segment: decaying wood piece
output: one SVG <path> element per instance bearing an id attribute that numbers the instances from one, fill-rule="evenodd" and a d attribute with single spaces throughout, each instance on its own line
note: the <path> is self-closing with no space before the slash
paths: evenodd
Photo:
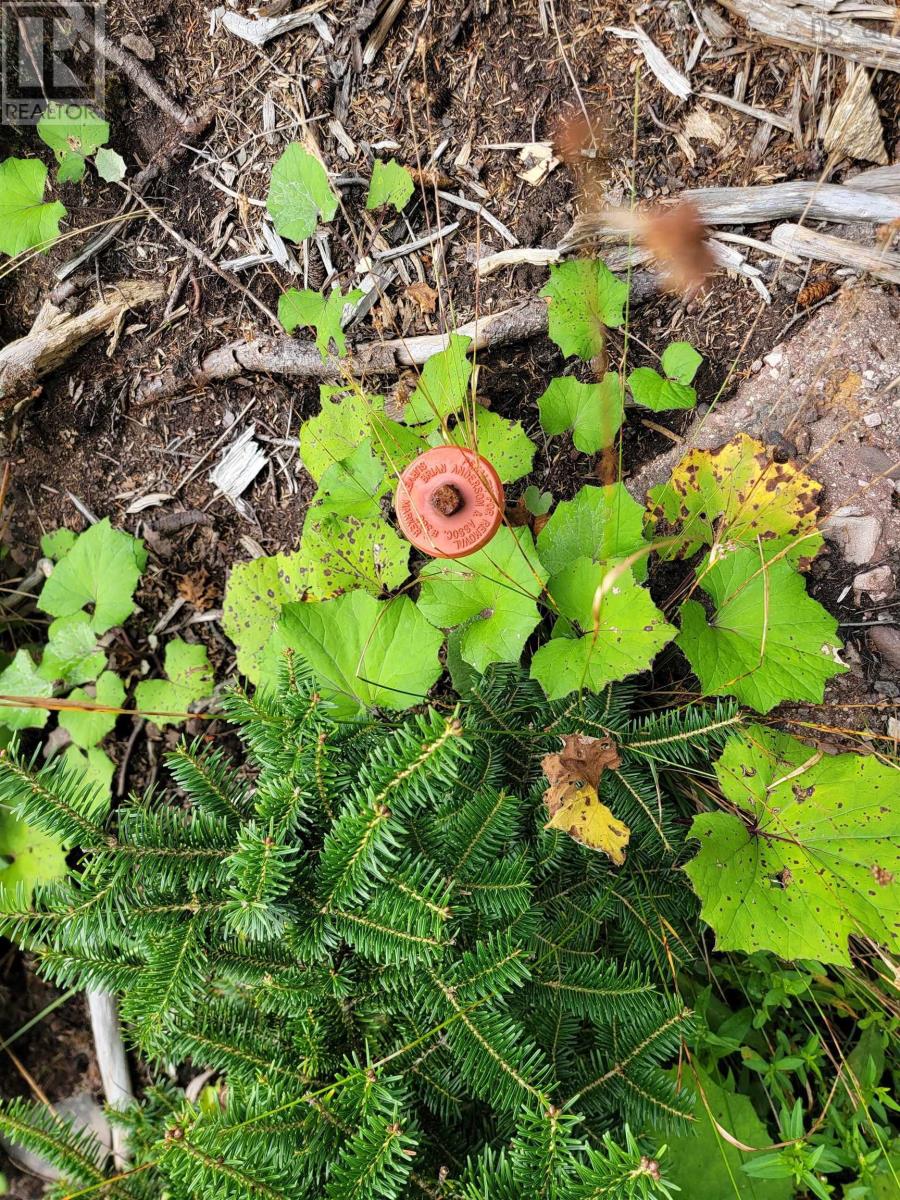
<path id="1" fill-rule="evenodd" d="M 847 181 L 848 185 L 855 189 L 875 192 L 886 195 L 900 196 L 900 162 L 888 166 L 873 168 L 861 172 Z"/>
<path id="2" fill-rule="evenodd" d="M 194 116 L 172 99 L 150 74 L 137 57 L 105 34 L 103 30 L 97 27 L 81 3 L 69 0 L 65 7 L 66 15 L 79 35 L 103 57 L 116 66 L 164 113 L 180 126 L 183 132 L 189 136 L 195 135 L 204 128 L 207 118 L 203 115 Z"/>
<path id="3" fill-rule="evenodd" d="M 105 300 L 74 316 L 47 301 L 40 310 L 29 333 L 0 349 L 0 410 L 12 405 L 32 391 L 37 381 L 59 367 L 84 344 L 105 331 L 113 329 L 129 308 L 161 299 L 166 289 L 162 281 L 126 280 L 107 288 Z"/>
<path id="4" fill-rule="evenodd" d="M 186 389 L 203 387 L 213 382 L 230 380 L 246 374 L 263 373 L 324 381 L 346 379 L 360 380 L 368 376 L 397 374 L 403 368 L 421 365 L 448 346 L 449 334 L 435 334 L 382 342 L 372 342 L 355 346 L 347 357 L 338 358 L 330 354 L 324 362 L 315 344 L 282 336 L 267 336 L 229 343 L 211 352 L 191 371 L 180 374 L 171 370 L 149 379 L 139 390 L 139 404 L 146 405 L 158 402 Z M 536 298 L 495 313 L 484 315 L 459 327 L 455 332 L 471 339 L 470 352 L 526 340 L 547 331 L 547 301 Z M 641 302 L 656 291 L 656 278 L 650 271 L 631 274 L 631 303 Z"/>
<path id="5" fill-rule="evenodd" d="M 375 29 L 369 38 L 362 56 L 363 66 L 369 66 L 374 62 L 386 40 L 400 12 L 406 4 L 406 0 L 389 0 Z"/>
<path id="6" fill-rule="evenodd" d="M 786 3 L 781 0 L 720 0 L 722 6 L 746 21 L 750 29 L 777 44 L 832 54 L 873 68 L 900 72 L 900 39 L 878 29 L 859 24 L 843 13 L 829 11 L 830 7 L 812 0 L 797 4 Z M 856 4 L 852 16 L 861 19 L 884 20 L 885 6 L 871 6 Z"/>
<path id="7" fill-rule="evenodd" d="M 887 165 L 889 161 L 885 146 L 878 107 L 872 94 L 868 71 L 862 66 L 856 68 L 832 113 L 823 139 L 826 150 L 840 157 L 852 158 Z"/>
<path id="8" fill-rule="evenodd" d="M 125 1109 L 135 1102 L 115 997 L 109 993 L 89 989 L 86 993 L 99 1072 L 107 1105 L 114 1109 Z M 120 1170 L 127 1166 L 130 1158 L 126 1132 L 114 1124 L 111 1128 L 114 1161 L 116 1168 Z"/>
<path id="9" fill-rule="evenodd" d="M 801 216 L 805 219 L 841 222 L 886 223 L 900 216 L 900 200 L 838 184 L 825 184 L 812 180 L 736 188 L 711 188 L 687 189 L 679 198 L 693 202 L 699 210 L 704 221 L 713 225 L 756 223 Z"/>
<path id="10" fill-rule="evenodd" d="M 867 246 L 794 224 L 784 224 L 776 227 L 771 236 L 771 242 L 777 251 L 784 250 L 803 257 L 850 267 L 890 282 L 900 284 L 900 254 L 883 248 Z"/>
<path id="11" fill-rule="evenodd" d="M 607 31 L 620 38 L 636 41 L 650 70 L 666 89 L 680 99 L 685 100 L 691 95 L 692 89 L 689 79 L 674 66 L 644 30 L 638 26 L 631 29 L 625 29 L 617 27 L 608 27 Z"/>
<path id="12" fill-rule="evenodd" d="M 260 16 L 249 18 L 233 11 L 226 11 L 221 18 L 222 25 L 228 32 L 258 48 L 262 47 L 269 41 L 304 25 L 315 23 L 315 18 L 327 5 L 327 0 L 317 0 L 297 11 L 277 16 Z"/>

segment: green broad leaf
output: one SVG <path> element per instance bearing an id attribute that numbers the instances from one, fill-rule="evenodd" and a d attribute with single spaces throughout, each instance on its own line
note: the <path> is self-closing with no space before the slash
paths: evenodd
<path id="1" fill-rule="evenodd" d="M 435 421 L 461 409 L 469 398 L 469 383 L 473 367 L 466 352 L 471 343 L 470 338 L 456 334 L 451 334 L 446 348 L 427 360 L 420 375 L 418 385 L 411 394 L 403 416 L 405 424 L 418 424 Z"/>
<path id="2" fill-rule="evenodd" d="M 390 487 L 390 482 L 386 479 L 384 464 L 373 453 L 371 439 L 366 439 L 346 458 L 329 466 L 323 474 L 317 491 L 310 506 L 309 515 L 317 521 L 321 515 L 332 515 L 341 517 L 376 518 L 381 516 L 380 499 Z"/>
<path id="3" fill-rule="evenodd" d="M 761 547 L 765 559 L 779 556 L 794 565 L 802 565 L 814 558 L 823 540 L 816 527 L 821 486 L 794 462 L 776 463 L 764 444 L 742 433 L 715 450 L 691 450 L 676 467 L 667 483 L 651 489 L 648 495 L 648 518 L 661 536 L 675 538 L 673 545 L 661 551 L 664 557 L 689 557 L 705 545 Z"/>
<path id="4" fill-rule="evenodd" d="M 303 600 L 308 588 L 305 568 L 299 553 L 260 557 L 233 565 L 225 587 L 222 627 L 226 635 L 235 645 L 238 670 L 255 684 L 260 682 L 263 651 L 281 614 L 283 605 Z"/>
<path id="5" fill-rule="evenodd" d="M 111 799 L 112 782 L 115 772 L 115 764 L 103 750 L 95 746 L 83 750 L 71 744 L 64 752 L 63 757 L 68 765 L 83 776 L 84 784 L 90 786 L 94 795 L 97 812 L 108 811 Z"/>
<path id="6" fill-rule="evenodd" d="M 851 966 L 847 943 L 849 936 L 869 937 L 896 955 L 900 945 L 900 771 L 875 757 L 856 754 L 828 755 L 778 730 L 753 725 L 740 735 L 730 738 L 715 768 L 720 787 L 733 812 L 705 812 L 695 818 L 689 834 L 700 842 L 700 852 L 684 867 L 702 904 L 701 915 L 714 931 L 719 950 L 769 950 L 786 959 L 809 959 Z"/>
<path id="7" fill-rule="evenodd" d="M 95 156 L 95 164 L 99 177 L 106 182 L 118 182 L 125 178 L 127 169 L 125 161 L 120 154 L 109 148 L 101 148 Z"/>
<path id="8" fill-rule="evenodd" d="M 304 467 L 318 483 L 329 467 L 348 458 L 365 441 L 370 441 L 374 452 L 384 465 L 389 477 L 395 479 L 402 469 L 429 446 L 424 436 L 432 431 L 433 426 L 415 431 L 388 418 L 384 411 L 384 397 L 367 395 L 355 389 L 322 385 L 320 389 L 321 410 L 318 415 L 304 422 L 300 431 L 300 457 Z"/>
<path id="9" fill-rule="evenodd" d="M 703 360 L 701 355 L 687 342 L 680 341 L 669 344 L 663 352 L 661 360 L 661 364 L 666 377 L 679 383 L 687 385 L 692 382 Z"/>
<path id="10" fill-rule="evenodd" d="M 54 152 L 58 162 L 62 163 L 70 155 L 83 158 L 94 154 L 109 141 L 110 125 L 87 107 L 69 104 L 62 105 L 51 102 L 39 120 L 37 126 L 38 135 Z"/>
<path id="11" fill-rule="evenodd" d="M 214 680 L 205 645 L 198 643 L 188 643 L 179 638 L 174 638 L 166 644 L 164 663 L 166 679 L 141 680 L 135 688 L 135 708 L 146 713 L 186 713 L 192 703 L 209 697 L 213 694 Z M 182 723 L 184 716 L 149 716 L 150 722 L 160 728 L 165 725 Z"/>
<path id="12" fill-rule="evenodd" d="M 84 749 L 94 746 L 112 731 L 118 718 L 119 713 L 90 710 L 80 711 L 65 709 L 59 713 L 59 725 L 68 731 L 74 744 Z M 75 703 L 83 702 L 121 709 L 125 698 L 125 688 L 120 678 L 113 671 L 105 671 L 98 677 L 92 694 L 82 688 L 76 688 L 69 695 L 68 700 Z"/>
<path id="13" fill-rule="evenodd" d="M 43 555 L 57 562 L 65 556 L 75 543 L 78 535 L 68 528 L 63 527 L 42 536 L 40 542 L 41 550 Z"/>
<path id="14" fill-rule="evenodd" d="M 37 159 L 7 158 L 0 166 L 0 253 L 14 256 L 33 248 L 47 249 L 58 237 L 60 221 L 67 216 L 67 209 L 58 201 L 44 202 L 44 194 L 48 172 L 46 166 Z"/>
<path id="15" fill-rule="evenodd" d="M 288 605 L 274 633 L 270 650 L 273 657 L 288 647 L 300 653 L 317 676 L 321 693 L 335 704 L 337 717 L 352 716 L 365 706 L 399 710 L 421 704 L 443 670 L 438 655 L 444 638 L 405 595 L 382 602 L 362 591 L 353 591 L 333 600 L 317 603 Z"/>
<path id="16" fill-rule="evenodd" d="M 353 589 L 362 589 L 375 595 L 399 587 L 407 577 L 410 543 L 401 537 L 394 528 L 380 517 L 363 519 L 325 515 L 322 519 L 306 520 L 298 553 L 306 571 L 306 585 L 311 595 L 320 600 Z"/>
<path id="17" fill-rule="evenodd" d="M 41 676 L 28 650 L 21 648 L 0 674 L 0 695 L 49 699 L 53 693 L 52 683 Z M 0 726 L 12 730 L 20 730 L 32 728 L 41 728 L 46 724 L 49 714 L 47 709 L 27 707 L 12 707 L 0 702 Z"/>
<path id="18" fill-rule="evenodd" d="M 24 900 L 26 904 L 30 902 L 35 885 L 49 883 L 64 877 L 67 871 L 65 850 L 57 840 L 25 824 L 4 805 L 0 803 L 0 910 L 6 897 L 11 900 L 20 886 L 24 889 Z"/>
<path id="19" fill-rule="evenodd" d="M 59 161 L 57 173 L 57 179 L 59 183 L 72 182 L 79 182 L 84 178 L 86 167 L 86 160 L 82 155 L 73 153 L 66 153 Z"/>
<path id="20" fill-rule="evenodd" d="M 472 447 L 494 467 L 503 483 L 514 482 L 531 471 L 536 450 L 535 444 L 524 431 L 521 422 L 509 420 L 476 403 L 474 407 L 474 429 L 470 420 L 459 419 L 450 434 L 450 441 L 457 445 Z M 437 429 L 429 437 L 429 442 L 435 446 L 444 444 L 445 440 L 442 430 Z"/>
<path id="21" fill-rule="evenodd" d="M 757 1115 L 750 1100 L 733 1086 L 720 1083 L 695 1066 L 694 1070 L 702 1091 L 698 1092 L 694 1108 L 695 1122 L 686 1132 L 675 1134 L 665 1130 L 663 1139 L 667 1146 L 665 1161 L 666 1178 L 681 1188 L 681 1195 L 690 1197 L 696 1190 L 698 1180 L 702 1180 L 702 1200 L 791 1200 L 794 1190 L 790 1179 L 764 1180 L 750 1177 L 740 1168 L 753 1157 L 731 1145 L 717 1130 L 713 1120 L 744 1145 L 762 1149 L 772 1143 L 773 1138 Z"/>
<path id="22" fill-rule="evenodd" d="M 624 395 L 619 376 L 608 371 L 599 383 L 583 383 L 569 376 L 553 379 L 538 401 L 541 426 L 551 436 L 572 429 L 574 446 L 583 453 L 593 454 L 612 445 L 624 418 Z"/>
<path id="23" fill-rule="evenodd" d="M 342 296 L 339 288 L 333 289 L 325 299 L 319 292 L 306 289 L 300 290 L 291 288 L 279 297 L 278 314 L 280 322 L 290 335 L 300 325 L 314 327 L 316 331 L 315 340 L 323 361 L 327 361 L 332 341 L 338 356 L 344 356 L 347 352 L 346 342 L 341 323 L 343 311 L 346 305 L 354 303 L 362 297 L 362 292 L 358 290 L 350 291 L 346 296 Z"/>
<path id="24" fill-rule="evenodd" d="M 132 597 L 146 562 L 146 552 L 142 541 L 112 527 L 107 517 L 87 529 L 58 564 L 43 587 L 36 606 L 54 617 L 69 616 L 92 604 L 91 627 L 98 635 L 123 623 L 135 609 Z"/>
<path id="25" fill-rule="evenodd" d="M 376 159 L 374 163 L 366 205 L 368 211 L 391 203 L 398 212 L 402 211 L 412 196 L 415 189 L 414 181 L 409 171 L 395 160 L 384 161 Z"/>
<path id="26" fill-rule="evenodd" d="M 299 243 L 315 234 L 320 215 L 325 221 L 332 220 L 339 202 L 329 183 L 327 174 L 319 160 L 295 142 L 288 147 L 273 166 L 266 203 L 276 231 L 282 236 Z"/>
<path id="27" fill-rule="evenodd" d="M 627 378 L 627 383 L 635 403 L 657 412 L 679 409 L 690 409 L 696 406 L 696 393 L 694 389 L 684 384 L 663 377 L 652 368 L 640 367 L 632 371 Z"/>
<path id="28" fill-rule="evenodd" d="M 539 488 L 534 485 L 529 485 L 525 490 L 523 498 L 527 511 L 534 516 L 542 516 L 548 513 L 553 503 L 552 493 L 546 492 L 541 492 Z"/>
<path id="29" fill-rule="evenodd" d="M 51 623 L 48 630 L 48 641 L 44 649 L 38 672 L 42 678 L 51 682 L 58 681 L 70 686 L 95 681 L 106 665 L 106 654 L 97 648 L 97 636 L 91 626 L 90 616 L 86 612 L 80 611 L 65 617 L 60 617 Z"/>
<path id="30" fill-rule="evenodd" d="M 571 501 L 560 502 L 539 534 L 537 544 L 540 559 L 551 575 L 557 574 L 576 560 L 587 557 L 596 562 L 610 562 L 624 558 L 646 546 L 643 530 L 644 509 L 632 498 L 625 485 L 618 483 L 607 486 L 583 486 Z M 646 576 L 647 562 L 645 557 L 635 561 L 631 568 L 639 580 Z"/>
<path id="31" fill-rule="evenodd" d="M 598 592 L 611 566 L 585 557 L 577 559 L 551 578 L 547 589 L 555 608 L 563 619 L 564 636 L 555 636 L 536 651 L 531 663 L 531 676 L 538 681 L 549 699 L 557 699 L 583 689 L 598 692 L 608 684 L 648 668 L 658 652 L 676 633 L 653 602 L 648 590 L 637 583 L 631 570 L 625 568 L 598 602 Z"/>
<path id="32" fill-rule="evenodd" d="M 606 328 L 618 328 L 623 322 L 628 291 L 627 284 L 621 281 L 599 260 L 576 259 L 550 267 L 550 279 L 539 295 L 550 299 L 548 334 L 566 356 L 575 355 L 587 361 L 595 357 L 603 350 Z"/>
<path id="33" fill-rule="evenodd" d="M 847 670 L 837 657 L 841 644 L 836 635 L 837 622 L 821 605 L 806 594 L 805 579 L 783 560 L 763 564 L 758 553 L 744 549 L 733 551 L 699 574 L 699 585 L 713 601 L 714 613 L 709 619 L 702 604 L 689 598 L 681 607 L 681 629 L 677 639 L 706 695 L 731 695 L 764 714 L 784 700 L 806 700 L 822 703 L 826 680 Z"/>
<path id="34" fill-rule="evenodd" d="M 460 635 L 459 650 L 464 660 L 482 673 L 491 662 L 517 662 L 527 639 L 541 619 L 536 602 L 547 576 L 536 554 L 530 531 L 524 527 L 515 530 L 502 526 L 487 546 L 473 554 L 453 560 L 433 560 L 423 567 L 419 576 L 421 584 L 418 608 L 433 625 L 448 629 L 470 622 Z"/>

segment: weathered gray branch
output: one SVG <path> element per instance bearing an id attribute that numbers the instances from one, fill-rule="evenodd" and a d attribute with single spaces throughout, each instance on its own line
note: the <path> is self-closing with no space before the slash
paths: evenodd
<path id="1" fill-rule="evenodd" d="M 831 7 L 811 0 L 807 3 L 785 3 L 780 0 L 719 0 L 723 7 L 743 18 L 751 29 L 769 41 L 782 45 L 833 54 L 878 69 L 900 72 L 900 39 L 871 26 L 862 26 L 841 12 L 827 11 Z M 864 19 L 870 15 L 873 20 L 891 20 L 883 14 L 891 11 L 884 6 L 868 6 L 859 4 L 852 15 Z"/>
<path id="2" fill-rule="evenodd" d="M 345 359 L 330 355 L 324 362 L 314 343 L 276 336 L 231 342 L 208 353 L 192 371 L 182 374 L 170 370 L 148 380 L 140 390 L 140 404 L 153 404 L 188 388 L 201 388 L 213 382 L 233 379 L 245 374 L 265 373 L 295 378 L 330 380 L 396 374 L 404 368 L 421 365 L 448 345 L 447 333 L 356 345 Z M 543 299 L 533 299 L 496 313 L 484 315 L 459 327 L 455 332 L 472 339 L 470 350 L 481 350 L 528 339 L 547 331 L 547 305 Z M 631 300 L 637 303 L 650 295 L 656 287 L 655 277 L 649 272 L 639 272 L 631 276 Z"/>
<path id="3" fill-rule="evenodd" d="M 43 305 L 29 333 L 0 349 L 0 410 L 14 404 L 32 391 L 37 381 L 62 365 L 81 347 L 91 339 L 114 327 L 128 309 L 160 299 L 166 289 L 161 281 L 126 280 L 107 289 L 107 299 L 74 316 L 58 308 L 49 301 Z"/>

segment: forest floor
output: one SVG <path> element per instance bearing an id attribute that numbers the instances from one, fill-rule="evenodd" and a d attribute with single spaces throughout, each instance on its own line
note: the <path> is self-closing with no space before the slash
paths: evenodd
<path id="1" fill-rule="evenodd" d="M 398 243 L 455 221 L 459 228 L 439 242 L 398 261 L 399 275 L 350 339 L 405 338 L 432 333 L 533 297 L 546 282 L 546 269 L 521 264 L 479 280 L 475 266 L 487 254 L 506 248 L 503 237 L 475 213 L 434 198 L 435 178 L 441 189 L 480 202 L 524 247 L 556 247 L 584 201 L 564 163 L 537 183 L 525 179 L 518 146 L 549 142 L 562 119 L 582 106 L 603 124 L 603 159 L 595 167 L 606 198 L 626 204 L 670 199 L 689 187 L 733 187 L 822 178 L 825 157 L 816 136 L 820 108 L 842 91 L 844 64 L 830 57 L 818 83 L 810 90 L 810 54 L 760 41 L 732 19 L 732 35 L 706 41 L 693 62 L 697 26 L 692 5 L 680 3 L 641 6 L 638 22 L 679 69 L 690 58 L 693 96 L 685 102 L 667 91 L 647 68 L 634 43 L 608 31 L 631 27 L 636 9 L 628 3 L 564 3 L 537 0 L 415 0 L 405 4 L 372 65 L 361 65 L 373 28 L 365 24 L 375 6 L 340 0 L 320 7 L 329 41 L 314 24 L 302 26 L 257 48 L 229 33 L 211 10 L 193 0 L 108 0 L 107 32 L 139 53 L 155 80 L 187 110 L 212 113 L 206 133 L 191 139 L 163 117 L 132 81 L 111 69 L 107 82 L 111 143 L 134 171 L 163 149 L 171 161 L 146 195 L 147 204 L 219 265 L 267 251 L 259 229 L 271 166 L 290 141 L 313 140 L 330 170 L 361 177 L 341 189 L 342 204 L 326 243 L 342 290 L 356 283 L 356 267 L 379 233 Z M 161 667 L 153 635 L 188 629 L 206 643 L 219 681 L 234 673 L 233 649 L 218 625 L 226 576 L 233 561 L 295 548 L 313 485 L 296 456 L 299 421 L 317 411 L 318 385 L 314 382 L 255 375 L 145 404 L 138 388 L 164 367 L 188 367 L 210 349 L 239 338 L 275 332 L 235 280 L 272 311 L 287 283 L 320 287 L 327 281 L 320 250 L 295 248 L 296 280 L 275 262 L 261 262 L 225 278 L 194 262 L 170 232 L 144 211 L 118 226 L 113 243 L 77 274 L 85 297 L 100 301 L 111 284 L 124 279 L 164 280 L 167 298 L 128 315 L 113 337 L 96 340 L 47 378 L 1 433 L 12 476 L 5 509 L 6 546 L 22 574 L 34 567 L 43 533 L 64 525 L 79 531 L 85 524 L 84 510 L 148 540 L 150 563 L 137 597 L 140 611 L 114 645 L 116 669 L 123 675 Z M 802 288 L 825 279 L 848 288 L 855 282 L 831 267 L 777 261 L 755 250 L 750 256 L 771 296 L 766 304 L 748 279 L 722 271 L 701 297 L 688 304 L 661 291 L 631 309 L 629 366 L 653 361 L 645 348 L 689 340 L 705 358 L 695 386 L 702 404 L 728 401 L 766 367 L 764 357 L 803 329 Z M 529 481 L 561 498 L 584 482 L 584 460 L 563 437 L 550 448 L 537 420 L 536 398 L 561 369 L 562 355 L 545 336 L 480 354 L 478 400 L 521 421 L 541 449 Z M 98 1085 L 79 996 L 33 1027 L 0 1070 L 3 1091 L 29 1091 L 33 1083 L 52 1099 Z M 854 727 L 883 733 L 900 671 L 874 656 L 863 627 L 875 609 L 852 585 L 859 567 L 844 562 L 836 550 L 817 572 L 812 590 L 846 625 L 861 668 L 833 703 L 853 706 Z M 25 334 L 56 282 L 55 272 L 82 244 L 68 238 L 1 283 L 0 343 Z M 435 163 L 404 220 L 376 220 L 363 211 L 371 147 L 412 167 Z M 221 449 L 250 424 L 269 461 L 237 508 L 208 481 Z M 0 956 L 0 1039 L 32 1017 L 57 993 L 35 982 L 20 954 Z M 693 418 L 683 413 L 629 420 L 622 453 L 626 477 L 678 442 Z M 62 186 L 70 231 L 115 217 L 119 197 L 97 180 Z M 133 746 L 122 784 L 128 790 L 155 779 L 161 741 L 177 735 L 145 731 Z M 760 120 L 696 97 L 703 93 L 740 94 L 747 104 L 788 119 L 793 131 L 772 127 L 760 153 Z M 0 154 L 32 154 L 39 148 L 34 131 L 0 126 Z M 883 73 L 873 83 L 886 128 L 897 109 L 898 76 Z M 686 139 L 684 118 L 696 108 L 710 115 L 708 136 Z M 862 420 L 844 435 L 855 447 L 881 436 Z M 107 747 L 120 760 L 132 723 L 123 717 Z M 845 160 L 828 168 L 836 183 L 868 164 Z M 166 529 L 168 515 L 190 509 L 198 519 L 181 529 Z M 40 1194 L 24 1176 L 16 1176 L 12 1195 Z M 732 227 L 764 242 L 772 226 Z M 897 547 L 888 545 L 872 563 L 897 562 Z M 831 723 L 847 724 L 842 706 Z"/>

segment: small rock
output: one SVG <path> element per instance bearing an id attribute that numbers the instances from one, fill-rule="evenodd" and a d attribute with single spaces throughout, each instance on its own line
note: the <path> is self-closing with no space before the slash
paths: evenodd
<path id="1" fill-rule="evenodd" d="M 876 412 L 864 414 L 863 420 L 865 425 L 870 428 L 877 428 L 883 423 L 883 419 L 880 413 Z"/>
<path id="2" fill-rule="evenodd" d="M 894 591 L 894 579 L 890 566 L 884 565 L 856 575 L 853 582 L 854 595 L 858 605 L 863 592 L 867 594 L 872 602 L 877 604 L 893 595 Z"/>
<path id="3" fill-rule="evenodd" d="M 156 49 L 147 37 L 142 34 L 128 34 L 121 39 L 122 45 L 133 53 L 139 59 L 144 62 L 153 62 L 156 58 Z"/>
<path id="4" fill-rule="evenodd" d="M 768 354 L 764 356 L 764 362 L 772 367 L 778 367 L 782 363 L 784 356 L 784 352 L 782 347 L 777 347 Z"/>
<path id="5" fill-rule="evenodd" d="M 868 631 L 868 639 L 870 647 L 886 664 L 900 672 L 900 631 L 895 627 L 884 625 L 875 625 Z"/>
<path id="6" fill-rule="evenodd" d="M 896 740 L 900 740 L 900 719 L 893 717 L 889 717 L 887 723 L 887 734 Z"/>
<path id="7" fill-rule="evenodd" d="M 836 543 L 846 561 L 853 564 L 863 565 L 871 561 L 879 544 L 882 528 L 881 521 L 876 517 L 850 505 L 838 509 L 823 523 L 821 530 L 825 538 Z"/>
<path id="8" fill-rule="evenodd" d="M 750 366 L 750 371 L 752 374 L 756 374 L 762 369 L 763 363 L 762 359 L 758 358 L 753 360 Z"/>

